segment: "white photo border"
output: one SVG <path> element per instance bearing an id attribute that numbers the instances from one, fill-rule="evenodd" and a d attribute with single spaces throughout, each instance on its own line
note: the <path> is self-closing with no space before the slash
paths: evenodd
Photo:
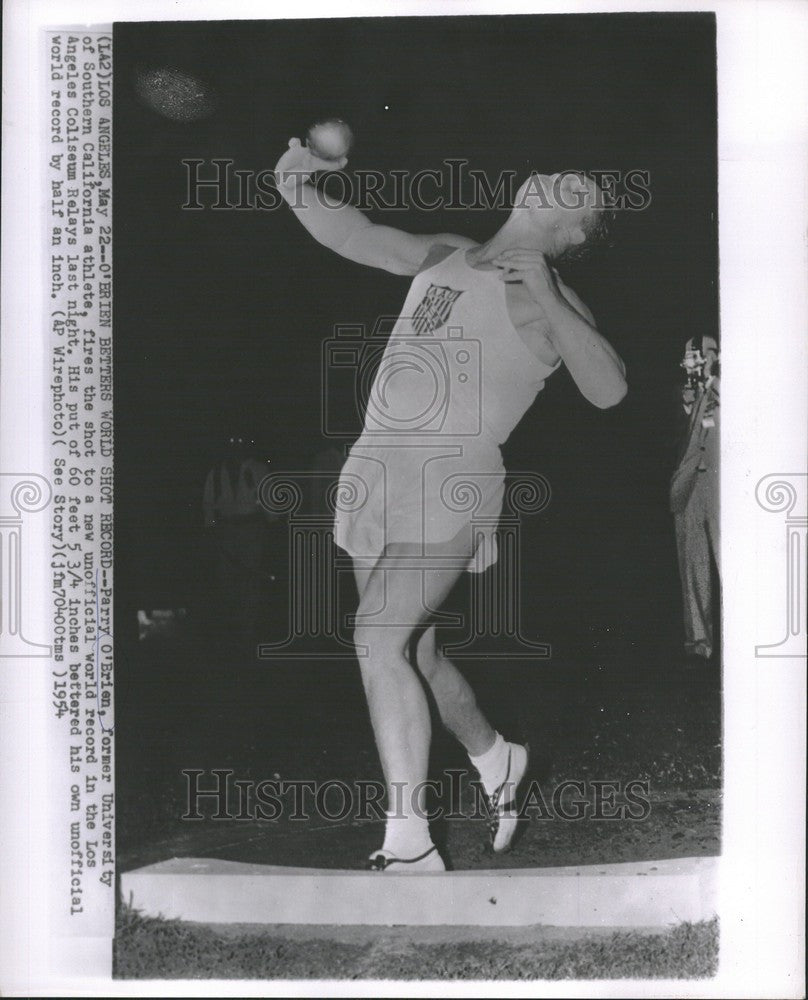
<path id="1" fill-rule="evenodd" d="M 756 656 L 756 647 L 779 641 L 785 621 L 785 515 L 762 509 L 755 496 L 758 483 L 766 476 L 792 477 L 805 472 L 808 287 L 807 201 L 808 128 L 806 123 L 808 8 L 800 2 L 738 0 L 704 3 L 523 2 L 346 0 L 339 5 L 318 0 L 292 12 L 288 5 L 246 0 L 207 2 L 12 0 L 5 5 L 3 48 L 2 392 L 0 396 L 0 453 L 4 470 L 47 475 L 50 460 L 44 422 L 49 398 L 40 215 L 44 192 L 41 84 L 43 31 L 49 27 L 110 25 L 113 21 L 247 19 L 460 14 L 716 11 L 718 44 L 720 297 L 722 353 L 722 503 L 724 590 L 725 737 L 724 828 L 720 886 L 720 973 L 711 981 L 565 981 L 549 983 L 405 983 L 213 981 L 137 981 L 140 996 L 413 995 L 477 996 L 486 991 L 499 996 L 797 997 L 804 991 L 805 659 Z M 110 979 L 111 940 L 55 937 L 48 921 L 52 890 L 43 861 L 50 855 L 43 815 L 49 782 L 47 754 L 49 672 L 36 660 L 0 660 L 0 752 L 3 807 L 0 819 L 0 985 L 5 995 L 131 995 L 134 983 Z M 31 522 L 25 571 L 24 612 L 31 635 L 48 634 L 47 527 Z"/>

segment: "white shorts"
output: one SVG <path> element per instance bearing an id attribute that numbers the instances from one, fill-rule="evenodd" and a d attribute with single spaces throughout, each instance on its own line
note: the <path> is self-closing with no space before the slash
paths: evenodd
<path id="1" fill-rule="evenodd" d="M 496 529 L 502 511 L 505 471 L 499 446 L 479 438 L 420 437 L 416 440 L 363 434 L 354 445 L 341 472 L 336 500 L 335 542 L 353 557 L 374 565 L 390 543 L 418 544 L 429 556 L 440 556 L 441 543 L 448 543 L 467 529 L 469 560 L 467 571 L 482 572 L 497 560 Z"/>

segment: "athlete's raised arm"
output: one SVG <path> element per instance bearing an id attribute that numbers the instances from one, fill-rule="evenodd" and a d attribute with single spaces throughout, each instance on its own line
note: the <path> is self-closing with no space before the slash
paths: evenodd
<path id="1" fill-rule="evenodd" d="M 471 239 L 455 234 L 416 235 L 390 227 L 373 223 L 355 207 L 327 197 L 313 186 L 312 178 L 316 173 L 343 169 L 348 159 L 328 160 L 318 158 L 297 139 L 291 139 L 288 148 L 275 167 L 278 190 L 302 224 L 318 242 L 351 260 L 401 275 L 413 275 L 417 273 L 433 246 L 440 244 L 459 247 L 470 247 L 476 245 Z"/>

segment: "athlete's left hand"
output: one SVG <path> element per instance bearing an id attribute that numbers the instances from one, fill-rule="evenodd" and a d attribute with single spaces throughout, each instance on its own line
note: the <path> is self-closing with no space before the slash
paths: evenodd
<path id="1" fill-rule="evenodd" d="M 502 270 L 501 279 L 507 282 L 522 281 L 534 300 L 540 302 L 550 296 L 559 296 L 560 292 L 557 284 L 558 274 L 541 251 L 530 249 L 518 249 L 505 250 L 491 261 Z"/>

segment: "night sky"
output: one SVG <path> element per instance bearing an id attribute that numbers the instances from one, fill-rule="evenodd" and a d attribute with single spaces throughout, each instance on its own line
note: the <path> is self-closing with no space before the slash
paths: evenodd
<path id="1" fill-rule="evenodd" d="M 395 313 L 406 295 L 409 280 L 345 261 L 316 244 L 285 207 L 274 211 L 183 211 L 187 158 L 229 157 L 241 170 L 271 169 L 288 141 L 326 114 L 349 120 L 358 138 L 347 171 L 439 168 L 448 157 L 464 157 L 493 178 L 499 170 L 554 172 L 567 167 L 649 171 L 652 206 L 640 213 L 622 213 L 614 232 L 615 246 L 584 264 L 567 266 L 563 277 L 582 297 L 628 366 L 629 395 L 617 409 L 602 412 L 583 401 L 565 371 L 554 376 L 506 445 L 506 465 L 543 472 L 554 490 L 550 507 L 526 528 L 532 573 L 529 596 L 551 639 L 553 614 L 579 620 L 582 631 L 615 627 L 640 630 L 646 641 L 675 627 L 679 606 L 672 521 L 667 509 L 667 484 L 674 460 L 680 359 L 688 336 L 718 331 L 715 24 L 710 14 L 582 15 L 133 24 L 115 25 L 114 190 L 116 478 L 116 582 L 125 606 L 177 606 L 185 601 L 199 536 L 204 475 L 231 427 L 253 432 L 278 471 L 305 467 L 324 441 L 320 435 L 321 347 L 336 322 L 372 324 L 377 315 Z M 141 102 L 134 87 L 138 69 L 174 67 L 205 79 L 218 95 L 218 110 L 202 121 L 183 123 L 164 118 Z M 371 219 L 419 232 L 456 231 L 484 241 L 504 222 L 508 211 L 413 211 L 372 212 Z"/>

